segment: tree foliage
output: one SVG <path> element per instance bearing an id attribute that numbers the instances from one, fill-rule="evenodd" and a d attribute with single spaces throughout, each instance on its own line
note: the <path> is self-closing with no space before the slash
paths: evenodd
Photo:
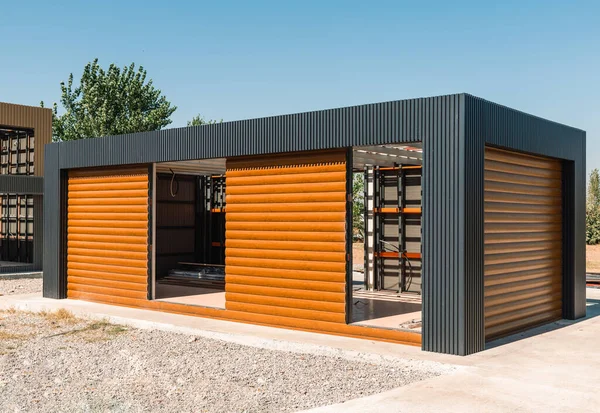
<path id="1" fill-rule="evenodd" d="M 353 176 L 353 202 L 352 206 L 353 210 L 353 214 L 352 218 L 353 222 L 353 234 L 356 239 L 364 240 L 365 233 L 364 210 L 365 206 L 364 191 L 364 174 L 360 173 L 355 173 Z"/>
<path id="2" fill-rule="evenodd" d="M 55 141 L 64 141 L 103 136 L 155 130 L 161 129 L 171 123 L 170 117 L 176 109 L 166 98 L 159 89 L 155 88 L 151 79 L 147 81 L 147 71 L 140 65 L 137 70 L 134 63 L 121 69 L 112 63 L 106 71 L 98 65 L 98 58 L 85 66 L 79 85 L 74 87 L 72 72 L 67 82 L 61 82 L 61 97 L 60 102 L 64 110 L 62 114 L 58 115 L 58 106 L 54 103 L 53 135 Z"/>
<path id="3" fill-rule="evenodd" d="M 204 117 L 199 114 L 192 118 L 192 120 L 188 121 L 187 124 L 188 127 L 193 126 L 198 126 L 210 124 L 214 124 L 223 122 L 222 118 L 220 121 L 212 120 L 213 119 L 208 120 L 204 119 Z"/>
<path id="4" fill-rule="evenodd" d="M 600 174 L 598 169 L 594 169 L 590 174 L 588 186 L 586 208 L 586 243 L 589 245 L 594 245 L 600 243 Z"/>

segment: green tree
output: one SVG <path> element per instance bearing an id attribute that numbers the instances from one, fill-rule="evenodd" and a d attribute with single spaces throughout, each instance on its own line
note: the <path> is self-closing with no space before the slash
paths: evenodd
<path id="1" fill-rule="evenodd" d="M 587 195 L 586 210 L 586 244 L 593 245 L 600 243 L 600 174 L 598 169 L 594 169 L 591 173 L 589 178 Z"/>
<path id="2" fill-rule="evenodd" d="M 207 120 L 199 114 L 192 118 L 192 120 L 188 121 L 187 124 L 188 127 L 193 126 L 198 126 L 210 124 L 222 123 L 223 122 L 222 118 L 220 121 L 212 120 Z"/>
<path id="3" fill-rule="evenodd" d="M 140 65 L 136 70 L 135 63 L 121 69 L 112 63 L 106 71 L 99 66 L 97 58 L 85 66 L 79 85 L 73 86 L 73 74 L 71 73 L 67 82 L 61 82 L 61 97 L 60 102 L 64 111 L 60 116 L 58 112 L 58 105 L 54 102 L 53 137 L 55 141 L 64 141 L 161 129 L 171 123 L 170 117 L 176 109 L 159 90 L 154 87 L 152 80 L 147 80 L 147 71 Z"/>
<path id="4" fill-rule="evenodd" d="M 352 206 L 353 220 L 353 229 L 354 237 L 361 240 L 364 240 L 365 225 L 364 218 L 364 202 L 365 204 L 364 195 L 364 173 L 355 173 L 353 176 L 353 202 Z"/>

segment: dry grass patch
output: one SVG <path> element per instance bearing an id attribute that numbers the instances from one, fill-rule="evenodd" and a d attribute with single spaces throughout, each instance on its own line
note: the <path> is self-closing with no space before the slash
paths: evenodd
<path id="1" fill-rule="evenodd" d="M 128 331 L 124 326 L 113 324 L 104 319 L 99 321 L 94 321 L 89 323 L 83 327 L 66 332 L 65 335 L 74 336 L 90 343 L 95 342 L 108 341 L 114 339 L 119 335 Z"/>
<path id="2" fill-rule="evenodd" d="M 73 313 L 65 309 L 60 309 L 52 312 L 44 311 L 39 312 L 39 315 L 47 321 L 51 323 L 62 324 L 74 324 L 80 321 Z"/>
<path id="3" fill-rule="evenodd" d="M 30 335 L 7 332 L 9 331 L 0 330 L 0 341 L 17 340 L 23 340 L 29 337 L 29 336 Z"/>

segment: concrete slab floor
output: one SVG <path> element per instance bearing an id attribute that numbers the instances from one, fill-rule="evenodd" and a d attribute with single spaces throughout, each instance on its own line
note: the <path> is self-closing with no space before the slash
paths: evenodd
<path id="1" fill-rule="evenodd" d="M 368 413 L 393 412 L 594 412 L 600 411 L 600 394 L 597 390 L 600 376 L 600 347 L 598 343 L 600 332 L 600 290 L 588 289 L 588 314 L 585 319 L 574 321 L 562 321 L 492 343 L 489 350 L 463 358 L 468 360 L 468 367 L 458 369 L 452 374 L 429 379 L 383 393 L 330 406 L 309 410 L 313 413 L 354 412 Z"/>

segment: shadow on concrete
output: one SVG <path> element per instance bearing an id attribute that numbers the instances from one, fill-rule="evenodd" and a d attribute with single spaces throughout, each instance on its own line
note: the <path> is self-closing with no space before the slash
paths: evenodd
<path id="1" fill-rule="evenodd" d="M 486 350 L 488 350 L 505 344 L 517 341 L 560 329 L 566 327 L 600 316 L 600 299 L 586 298 L 586 317 L 575 320 L 568 320 L 564 319 L 537 327 L 531 329 L 520 333 L 515 334 L 486 343 Z"/>

